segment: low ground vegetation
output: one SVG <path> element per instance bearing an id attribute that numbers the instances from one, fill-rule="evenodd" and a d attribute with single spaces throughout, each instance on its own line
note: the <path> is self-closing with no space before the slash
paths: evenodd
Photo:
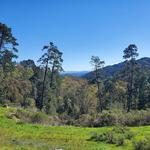
<path id="1" fill-rule="evenodd" d="M 81 126 L 97 127 L 112 126 L 116 125 L 133 126 L 150 125 L 150 111 L 149 109 L 145 110 L 137 111 L 139 110 L 132 111 L 128 113 L 125 112 L 118 109 L 119 110 L 105 111 L 104 112 L 94 115 L 83 115 L 78 118 L 75 123 L 76 125 Z"/>
<path id="2" fill-rule="evenodd" d="M 51 125 L 58 125 L 56 126 L 63 125 L 70 125 L 86 127 L 96 127 L 115 126 L 121 125 L 124 126 L 143 126 L 150 125 L 150 111 L 149 109 L 140 111 L 133 111 L 129 113 L 124 112 L 120 110 L 104 111 L 103 113 L 91 115 L 87 114 L 82 115 L 75 119 L 72 118 L 67 116 L 68 115 L 58 115 L 60 116 L 54 115 L 48 115 L 43 112 L 39 111 L 33 111 L 25 109 L 18 108 L 14 108 L 14 109 L 11 110 L 11 109 L 6 113 L 6 117 L 16 120 L 19 122 L 26 123 L 40 124 Z"/>
<path id="3" fill-rule="evenodd" d="M 24 113 L 29 117 L 36 115 L 28 111 L 19 109 L 19 111 L 16 110 L 16 108 L 4 108 L 0 107 L 0 149 L 5 150 L 5 149 L 10 150 L 14 149 L 15 150 L 23 150 L 21 149 L 30 150 L 53 150 L 57 148 L 65 150 L 149 150 L 149 143 L 148 139 L 150 138 L 150 128 L 149 126 L 125 128 L 123 127 L 110 127 L 92 128 L 88 128 L 68 126 L 51 126 L 42 124 L 38 116 L 38 124 L 33 124 L 25 122 L 20 121 L 19 117 L 14 115 L 9 116 L 12 112 L 17 113 L 15 112 Z"/>

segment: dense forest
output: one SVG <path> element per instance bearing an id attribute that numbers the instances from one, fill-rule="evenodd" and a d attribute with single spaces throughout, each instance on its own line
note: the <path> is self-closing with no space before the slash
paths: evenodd
<path id="1" fill-rule="evenodd" d="M 43 112 L 48 115 L 53 117 L 60 124 L 87 126 L 102 126 L 118 124 L 118 123 L 132 126 L 139 125 L 149 125 L 150 123 L 150 67 L 148 63 L 144 62 L 143 64 L 137 61 L 138 55 L 138 47 L 134 44 L 130 44 L 123 51 L 123 63 L 121 63 L 120 68 L 113 72 L 107 72 L 107 69 L 104 70 L 104 66 L 105 62 L 98 56 L 91 56 L 91 60 L 86 61 L 90 61 L 93 72 L 89 73 L 83 77 L 60 76 L 60 74 L 63 70 L 62 66 L 63 60 L 63 54 L 54 43 L 51 42 L 44 46 L 41 45 L 42 49 L 43 55 L 39 57 L 38 63 L 30 59 L 17 62 L 18 52 L 18 43 L 16 38 L 12 33 L 12 29 L 5 24 L 0 23 L 0 97 L 0 105 L 4 107 L 14 107 L 27 109 L 31 111 L 36 111 Z"/>

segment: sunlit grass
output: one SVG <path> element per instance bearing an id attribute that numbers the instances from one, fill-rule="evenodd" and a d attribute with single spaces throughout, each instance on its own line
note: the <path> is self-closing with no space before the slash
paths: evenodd
<path id="1" fill-rule="evenodd" d="M 110 127 L 96 128 L 84 128 L 68 126 L 46 126 L 29 124 L 19 123 L 12 119 L 8 119 L 5 114 L 11 109 L 12 112 L 13 108 L 0 108 L 0 150 L 6 149 L 11 150 L 15 149 L 16 150 L 24 150 L 29 149 L 34 150 L 38 149 L 43 150 L 53 150 L 56 148 L 61 148 L 65 150 L 131 150 L 133 149 L 132 142 L 127 140 L 125 146 L 117 146 L 100 142 L 96 142 L 92 141 L 89 140 L 93 132 L 97 132 L 100 133 L 111 129 Z M 145 126 L 147 127 L 139 127 L 131 128 L 132 131 L 135 132 L 137 137 L 150 136 L 150 126 Z"/>

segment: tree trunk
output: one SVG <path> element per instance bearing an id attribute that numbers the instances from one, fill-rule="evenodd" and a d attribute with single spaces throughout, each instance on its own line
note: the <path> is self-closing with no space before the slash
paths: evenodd
<path id="1" fill-rule="evenodd" d="M 2 35 L 0 38 L 0 51 L 1 51 L 3 43 L 3 32 Z"/>
<path id="2" fill-rule="evenodd" d="M 127 104 L 127 112 L 130 112 L 132 103 L 133 95 L 133 77 L 134 73 L 133 69 L 134 65 L 133 67 L 134 63 L 133 65 L 133 60 L 131 60 L 131 71 L 129 79 L 128 93 Z"/>
<path id="3" fill-rule="evenodd" d="M 100 93 L 100 87 L 98 73 L 98 69 L 96 67 L 96 82 L 98 90 L 98 96 L 99 102 L 100 112 L 104 111 L 103 110 L 103 105 Z"/>
<path id="4" fill-rule="evenodd" d="M 42 110 L 43 106 L 44 94 L 45 88 L 45 84 L 46 78 L 48 67 L 48 60 L 45 67 L 45 70 L 43 82 L 42 92 L 41 103 L 40 110 Z"/>
<path id="5" fill-rule="evenodd" d="M 53 85 L 54 72 L 54 66 L 55 68 L 54 64 L 55 63 L 53 63 L 51 75 L 50 86 L 51 89 Z"/>

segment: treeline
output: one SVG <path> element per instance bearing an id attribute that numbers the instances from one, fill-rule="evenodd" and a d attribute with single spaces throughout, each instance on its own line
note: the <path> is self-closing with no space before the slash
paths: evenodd
<path id="1" fill-rule="evenodd" d="M 125 66 L 111 78 L 106 80 L 104 79 L 102 71 L 104 62 L 103 60 L 102 62 L 98 56 L 92 56 L 91 60 L 91 64 L 94 66 L 94 70 L 95 78 L 93 82 L 96 83 L 98 91 L 97 96 L 99 100 L 99 109 L 102 113 L 103 109 L 106 109 L 111 105 L 115 103 L 120 103 L 123 108 L 128 112 L 132 110 L 139 109 L 145 109 L 149 107 L 150 105 L 150 70 L 149 70 L 143 66 L 142 67 L 137 63 L 136 59 L 138 56 L 138 49 L 136 45 L 135 44 L 131 44 L 122 52 L 124 53 L 123 57 L 125 61 Z M 108 104 L 107 102 L 108 99 Z"/>
<path id="2" fill-rule="evenodd" d="M 3 106 L 10 106 L 21 107 L 36 111 L 37 110 L 44 112 L 51 115 L 57 116 L 67 124 L 74 124 L 83 119 L 89 119 L 93 122 L 92 118 L 97 118 L 100 114 L 112 112 L 119 109 L 123 112 L 130 112 L 134 110 L 139 110 L 143 109 L 147 110 L 150 106 L 150 71 L 142 68 L 136 63 L 136 59 L 138 56 L 138 50 L 137 45 L 131 44 L 122 52 L 124 53 L 123 57 L 126 63 L 124 68 L 110 79 L 106 79 L 102 78 L 102 70 L 104 63 L 98 56 L 92 56 L 91 63 L 94 68 L 95 79 L 92 81 L 88 81 L 84 79 L 72 77 L 64 77 L 60 76 L 60 72 L 63 71 L 62 65 L 63 61 L 62 57 L 63 53 L 51 42 L 42 48 L 43 54 L 39 59 L 40 66 L 37 66 L 33 60 L 24 60 L 19 63 L 15 61 L 18 56 L 18 50 L 17 48 L 18 44 L 16 38 L 12 34 L 11 28 L 7 27 L 8 26 L 0 22 L 0 93 L 0 104 Z"/>

